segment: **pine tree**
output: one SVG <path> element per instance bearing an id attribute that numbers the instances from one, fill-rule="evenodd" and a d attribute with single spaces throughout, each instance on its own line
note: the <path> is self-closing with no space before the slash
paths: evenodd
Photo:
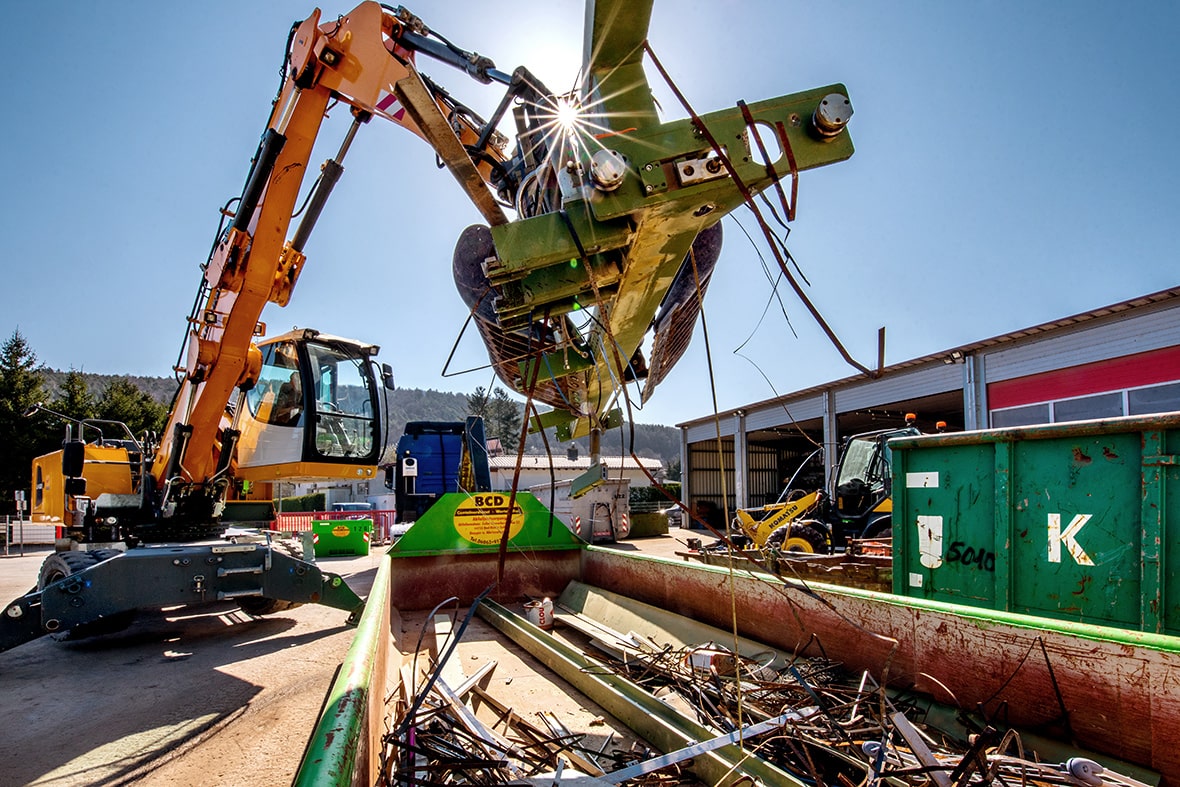
<path id="1" fill-rule="evenodd" d="M 133 435 L 138 438 L 146 432 L 158 432 L 163 429 L 167 413 L 165 407 L 159 403 L 133 383 L 125 379 L 118 379 L 108 385 L 97 404 L 98 418 L 125 423 Z M 108 437 L 125 437 L 121 434 L 107 434 Z"/>
<path id="2" fill-rule="evenodd" d="M 516 452 L 520 443 L 521 420 L 521 409 L 519 404 L 510 398 L 502 388 L 496 387 L 493 393 L 493 398 L 488 407 L 489 415 L 485 416 L 485 420 L 490 420 L 494 425 L 495 432 L 500 437 L 502 446 L 506 452 Z"/>
<path id="3" fill-rule="evenodd" d="M 496 437 L 500 439 L 502 448 L 508 452 L 515 452 L 519 444 L 522 416 L 522 407 L 509 397 L 503 389 L 497 387 L 490 393 L 480 385 L 467 397 L 468 411 L 470 415 L 483 417 L 485 425 L 485 432 L 489 438 Z"/>
<path id="4" fill-rule="evenodd" d="M 682 469 L 680 458 L 668 460 L 666 475 L 668 481 L 675 482 L 681 481 Z"/>
<path id="5" fill-rule="evenodd" d="M 480 386 L 467 396 L 467 405 L 469 415 L 483 417 L 487 419 L 489 412 L 489 393 L 484 387 Z"/>
<path id="6" fill-rule="evenodd" d="M 83 374 L 72 368 L 61 383 L 61 388 L 51 407 L 56 411 L 72 418 L 80 420 L 96 417 L 96 398 L 90 391 Z"/>
<path id="7" fill-rule="evenodd" d="M 29 489 L 32 460 L 39 455 L 55 449 L 60 441 L 57 420 L 38 413 L 29 418 L 25 416 L 26 410 L 47 400 L 44 377 L 32 348 L 18 328 L 0 348 L 0 444 L 4 444 L 4 451 L 0 452 L 0 511 L 15 511 L 13 491 Z"/>

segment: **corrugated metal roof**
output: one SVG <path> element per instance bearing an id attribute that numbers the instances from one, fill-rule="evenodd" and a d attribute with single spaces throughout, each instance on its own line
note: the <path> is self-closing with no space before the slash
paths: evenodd
<path id="1" fill-rule="evenodd" d="M 889 365 L 882 369 L 880 376 L 884 377 L 911 368 L 937 362 L 942 362 L 956 352 L 968 355 L 982 350 L 1023 341 L 1042 334 L 1077 326 L 1142 308 L 1172 301 L 1180 301 L 1180 286 L 1144 295 L 1099 308 L 975 342 Z M 774 397 L 747 404 L 718 414 L 724 416 L 732 415 L 739 410 L 753 409 L 791 399 L 802 398 L 843 386 L 872 379 L 862 374 L 858 374 L 793 392 L 783 396 Z M 686 427 L 714 417 L 710 415 L 704 418 L 681 422 L 677 426 Z"/>

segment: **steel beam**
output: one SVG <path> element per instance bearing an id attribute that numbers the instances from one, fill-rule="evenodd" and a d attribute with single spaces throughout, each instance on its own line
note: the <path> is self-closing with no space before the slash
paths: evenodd
<path id="1" fill-rule="evenodd" d="M 500 605 L 485 599 L 478 609 L 477 614 L 560 675 L 565 680 L 624 723 L 638 735 L 665 752 L 675 751 L 715 737 L 717 732 L 685 717 L 630 680 L 614 674 L 602 663 L 590 658 Z M 730 784 L 745 777 L 756 783 L 786 787 L 803 787 L 804 783 L 782 770 L 735 744 L 729 744 L 694 758 L 692 770 L 709 784 Z"/>

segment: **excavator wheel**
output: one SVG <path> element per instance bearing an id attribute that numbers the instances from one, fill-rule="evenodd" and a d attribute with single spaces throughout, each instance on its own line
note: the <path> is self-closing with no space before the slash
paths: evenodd
<path id="1" fill-rule="evenodd" d="M 47 558 L 42 564 L 38 581 L 37 589 L 42 591 L 47 587 L 52 584 L 82 571 L 100 562 L 95 556 L 87 552 L 75 551 L 56 552 Z"/>
<path id="2" fill-rule="evenodd" d="M 246 596 L 235 600 L 241 610 L 250 616 L 259 617 L 289 610 L 302 605 L 297 602 L 284 601 L 260 596 Z"/>
<path id="3" fill-rule="evenodd" d="M 781 526 L 771 533 L 766 542 L 768 546 L 776 546 L 781 552 L 799 552 L 824 554 L 828 552 L 827 541 L 822 531 L 811 524 L 797 522 Z"/>
<path id="4" fill-rule="evenodd" d="M 41 566 L 37 589 L 42 590 L 56 582 L 67 578 L 103 561 L 121 554 L 119 550 L 104 549 L 85 552 L 77 551 L 68 551 L 56 553 L 48 557 Z M 53 636 L 59 641 L 71 641 L 120 631 L 126 628 L 135 620 L 136 610 L 126 610 L 92 621 L 75 626 Z"/>

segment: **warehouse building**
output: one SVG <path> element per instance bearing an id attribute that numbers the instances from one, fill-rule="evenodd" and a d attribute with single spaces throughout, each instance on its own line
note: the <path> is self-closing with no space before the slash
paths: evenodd
<path id="1" fill-rule="evenodd" d="M 515 454 L 489 457 L 489 464 L 493 489 L 512 489 L 528 489 L 535 486 L 553 482 L 574 479 L 590 470 L 592 458 L 588 455 L 579 456 L 576 447 L 571 447 L 566 456 L 556 455 L 535 455 L 527 454 L 519 457 Z M 598 461 L 606 467 L 608 478 L 627 478 L 632 488 L 651 486 L 652 477 L 661 482 L 664 478 L 664 467 L 659 459 L 601 455 Z"/>
<path id="2" fill-rule="evenodd" d="M 1180 410 L 1180 288 L 1174 288 L 886 367 L 876 377 L 854 376 L 680 424 L 684 500 L 691 510 L 716 506 L 732 513 L 735 507 L 760 506 L 777 500 L 786 480 L 817 447 L 824 446 L 827 457 L 835 457 L 838 442 L 851 434 L 904 425 L 905 413 L 916 413 L 920 430 L 933 433 L 942 421 L 948 431 L 1063 422 Z"/>

